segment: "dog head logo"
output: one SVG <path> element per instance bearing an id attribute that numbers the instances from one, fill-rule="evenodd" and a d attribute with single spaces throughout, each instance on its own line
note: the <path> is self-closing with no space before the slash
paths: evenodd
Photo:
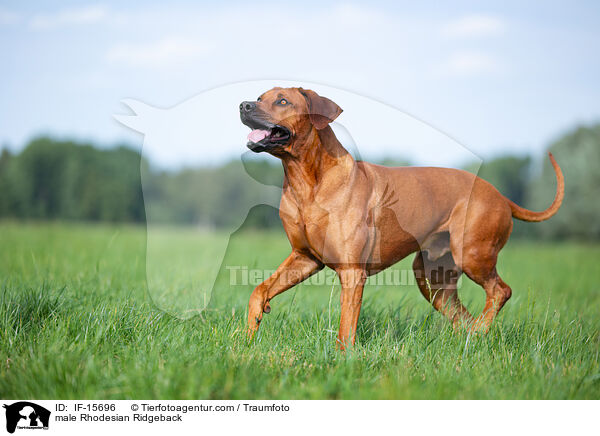
<path id="1" fill-rule="evenodd" d="M 34 403 L 22 401 L 23 402 L 17 402 L 10 405 L 2 405 L 6 410 L 6 428 L 9 433 L 14 433 L 16 429 L 48 429 L 50 416 L 51 412 L 45 408 Z"/>
<path id="2" fill-rule="evenodd" d="M 266 93 L 273 85 L 273 81 L 257 81 L 232 84 L 204 92 L 174 107 L 163 109 L 130 99 L 122 101 L 134 113 L 127 115 L 115 115 L 116 120 L 143 135 L 142 155 L 151 165 L 142 165 L 141 176 L 147 223 L 146 273 L 149 295 L 158 307 L 180 318 L 189 318 L 203 311 L 211 299 L 213 289 L 226 288 L 230 236 L 240 228 L 254 207 L 262 205 L 270 206 L 284 213 L 280 208 L 282 186 L 274 186 L 249 169 L 248 161 L 256 160 L 256 152 L 266 151 L 278 157 L 283 153 L 296 153 L 299 142 L 298 136 L 312 126 L 323 132 L 330 125 L 341 144 L 359 161 L 361 157 L 357 144 L 369 145 L 371 154 L 383 158 L 395 155 L 408 156 L 420 164 L 439 166 L 445 163 L 444 158 L 452 155 L 457 162 L 482 162 L 478 157 L 450 137 L 421 121 L 391 106 L 347 91 L 315 84 L 278 81 L 277 85 L 296 87 L 292 89 L 278 88 Z M 188 186 L 166 187 L 166 191 L 177 189 L 194 203 L 194 216 L 210 223 L 181 232 L 164 229 L 164 206 L 155 204 L 156 178 L 151 176 L 149 168 L 159 168 L 165 171 L 175 168 L 212 168 L 236 155 L 241 157 L 220 170 L 246 178 L 243 185 L 247 190 L 232 192 L 231 187 L 216 184 L 205 178 L 194 178 L 192 171 L 187 179 Z M 215 201 L 229 211 L 226 222 L 211 222 Z M 236 261 L 255 266 L 262 253 L 248 250 L 245 257 Z M 394 200 L 391 188 L 381 199 L 383 207 Z M 173 209 L 185 214 L 191 212 L 179 204 L 173 204 Z M 197 232 L 197 239 L 189 232 Z M 240 124 L 240 111 L 244 122 Z"/>

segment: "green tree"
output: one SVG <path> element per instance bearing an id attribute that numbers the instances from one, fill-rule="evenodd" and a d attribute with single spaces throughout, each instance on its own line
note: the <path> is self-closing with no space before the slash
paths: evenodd
<path id="1" fill-rule="evenodd" d="M 556 215 L 539 227 L 539 231 L 542 236 L 555 239 L 574 238 L 589 240 L 600 240 L 600 203 L 598 199 L 598 190 L 600 186 L 600 170 L 597 166 L 600 162 L 600 123 L 590 126 L 581 126 L 569 132 L 551 145 L 550 149 L 562 169 L 565 179 L 565 197 L 561 208 Z M 555 175 L 547 156 L 544 156 L 541 173 L 529 193 L 530 203 L 537 210 L 545 209 L 553 199 L 556 188 Z"/>
<path id="2" fill-rule="evenodd" d="M 9 185 L 8 170 L 11 164 L 12 155 L 5 147 L 0 154 L 0 216 L 10 216 L 14 208 L 13 204 L 13 199 L 12 190 Z"/>
<path id="3" fill-rule="evenodd" d="M 55 141 L 49 138 L 43 137 L 31 141 L 22 152 L 15 156 L 11 157 L 4 154 L 0 162 L 0 187 L 3 193 L 0 205 L 0 215 L 21 218 L 44 219 L 64 219 L 118 221 L 144 221 L 144 211 L 140 180 L 140 154 L 123 146 L 106 150 L 98 150 L 90 144 L 79 144 L 68 141 Z"/>

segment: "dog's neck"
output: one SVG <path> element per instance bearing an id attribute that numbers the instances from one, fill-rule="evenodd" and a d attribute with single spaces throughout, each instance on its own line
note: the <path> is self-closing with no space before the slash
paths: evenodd
<path id="1" fill-rule="evenodd" d="M 284 186 L 289 186 L 298 200 L 310 200 L 314 194 L 316 188 L 323 183 L 333 184 L 338 183 L 346 183 L 354 170 L 356 163 L 351 155 L 337 139 L 331 127 L 327 126 L 325 129 L 319 130 L 313 128 L 307 136 L 301 143 L 298 156 L 286 156 L 282 158 L 285 176 Z"/>

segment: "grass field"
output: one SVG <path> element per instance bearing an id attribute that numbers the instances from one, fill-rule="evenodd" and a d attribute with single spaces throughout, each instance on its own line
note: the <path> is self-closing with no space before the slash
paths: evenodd
<path id="1" fill-rule="evenodd" d="M 335 339 L 339 314 L 339 285 L 300 285 L 275 299 L 255 341 L 249 345 L 244 337 L 246 306 L 252 286 L 229 286 L 226 270 L 220 275 L 209 308 L 198 317 L 184 321 L 156 309 L 146 289 L 145 262 L 146 228 L 87 225 L 0 223 L 0 398 L 215 399 L 335 399 L 600 399 L 600 286 L 598 274 L 600 246 L 570 243 L 552 244 L 513 241 L 501 252 L 499 271 L 514 293 L 487 337 L 467 337 L 467 333 L 455 333 L 419 294 L 416 286 L 367 286 L 355 349 L 344 354 L 335 350 Z M 287 256 L 290 247 L 282 232 L 259 233 L 239 233 L 232 239 L 225 264 L 271 269 Z M 476 313 L 483 307 L 484 292 L 465 279 L 459 292 L 469 309 Z M 193 244 L 204 236 L 190 230 L 165 229 L 169 236 Z M 412 256 L 395 267 L 403 271 L 410 267 Z"/>

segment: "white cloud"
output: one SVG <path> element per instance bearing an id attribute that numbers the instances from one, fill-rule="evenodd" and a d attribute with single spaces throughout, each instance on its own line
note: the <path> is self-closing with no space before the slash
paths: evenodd
<path id="1" fill-rule="evenodd" d="M 461 38 L 470 38 L 488 36 L 498 35 L 503 33 L 506 27 L 506 23 L 501 18 L 488 15 L 468 15 L 447 24 L 443 29 L 443 33 L 445 36 Z"/>
<path id="2" fill-rule="evenodd" d="M 339 4 L 332 8 L 331 13 L 332 20 L 340 24 L 350 27 L 356 27 L 368 25 L 380 25 L 388 21 L 387 17 L 378 10 L 352 4 Z"/>
<path id="3" fill-rule="evenodd" d="M 175 62 L 180 68 L 184 60 L 187 67 L 204 68 L 207 54 L 216 54 L 210 60 L 211 65 L 228 63 L 220 69 L 228 71 L 242 67 L 247 71 L 265 71 L 264 75 L 269 76 L 281 71 L 297 71 L 298 64 L 305 66 L 321 64 L 319 71 L 328 70 L 333 57 L 342 57 L 344 62 L 352 62 L 357 50 L 368 48 L 371 54 L 374 46 L 381 47 L 382 33 L 390 34 L 393 30 L 386 17 L 375 10 L 349 5 L 338 5 L 315 17 L 301 8 L 286 11 L 278 8 L 248 8 L 240 6 L 234 9 L 197 11 L 162 11 L 154 10 L 138 13 L 133 17 L 125 13 L 120 14 L 121 23 L 125 28 L 135 22 L 138 29 L 147 29 L 154 39 L 142 42 L 124 39 L 108 49 L 105 58 L 111 64 L 137 68 L 156 67 L 167 68 L 169 62 Z M 301 47 L 314 59 L 309 63 L 301 56 L 274 57 L 274 53 L 286 53 Z M 377 30 L 378 34 L 370 40 L 364 39 L 365 28 Z M 248 26 L 248 23 L 272 23 L 267 25 Z M 360 27 L 361 33 L 355 30 Z"/>
<path id="4" fill-rule="evenodd" d="M 16 23 L 19 19 L 19 15 L 16 13 L 9 10 L 0 8 L 0 25 L 8 25 Z"/>
<path id="5" fill-rule="evenodd" d="M 203 40 L 187 38 L 176 36 L 169 36 L 152 43 L 120 43 L 112 47 L 107 54 L 107 61 L 115 63 L 119 63 L 135 67 L 149 67 L 156 68 L 165 67 L 172 63 L 179 63 L 192 60 L 210 53 L 213 49 L 213 44 Z"/>
<path id="6" fill-rule="evenodd" d="M 489 54 L 477 52 L 458 52 L 453 54 L 443 66 L 442 68 L 442 72 L 452 75 L 459 76 L 472 76 L 487 73 L 496 73 L 501 71 L 501 63 L 493 56 Z"/>
<path id="7" fill-rule="evenodd" d="M 108 14 L 108 10 L 105 6 L 99 5 L 92 5 L 79 8 L 65 9 L 55 13 L 43 14 L 38 14 L 32 17 L 29 23 L 30 28 L 37 30 L 45 30 L 67 26 L 71 25 L 90 24 L 99 22 L 107 18 Z"/>

